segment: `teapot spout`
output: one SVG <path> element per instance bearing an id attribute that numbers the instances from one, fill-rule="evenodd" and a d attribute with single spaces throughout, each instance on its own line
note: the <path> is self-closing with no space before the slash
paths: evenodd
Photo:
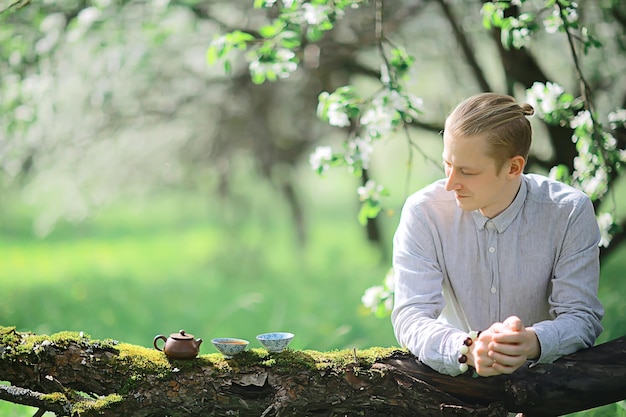
<path id="1" fill-rule="evenodd" d="M 201 338 L 197 338 L 199 339 L 195 339 L 196 345 L 197 348 L 198 346 L 198 349 L 203 341 Z"/>

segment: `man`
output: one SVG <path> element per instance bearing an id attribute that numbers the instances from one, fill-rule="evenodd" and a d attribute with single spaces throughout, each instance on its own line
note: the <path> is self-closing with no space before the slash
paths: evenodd
<path id="1" fill-rule="evenodd" d="M 530 360 L 536 363 L 551 362 L 562 356 L 593 345 L 602 328 L 603 309 L 597 296 L 599 273 L 599 248 L 600 234 L 591 202 L 585 194 L 571 187 L 539 175 L 523 174 L 533 134 L 527 116 L 534 114 L 531 105 L 519 106 L 512 97 L 493 93 L 483 93 L 469 98 L 457 106 L 445 122 L 443 158 L 446 177 L 410 196 L 403 207 L 400 223 L 394 237 L 393 264 L 396 276 L 394 307 L 392 321 L 397 339 L 424 363 L 441 373 L 456 375 L 472 367 L 481 376 L 510 374 Z"/>

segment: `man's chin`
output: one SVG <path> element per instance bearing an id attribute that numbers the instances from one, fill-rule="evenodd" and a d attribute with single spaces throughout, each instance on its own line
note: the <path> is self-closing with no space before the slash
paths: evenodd
<path id="1" fill-rule="evenodd" d="M 467 201 L 467 197 L 463 198 L 455 198 L 457 206 L 463 210 L 468 211 L 472 211 L 476 209 L 476 207 L 474 207 Z"/>

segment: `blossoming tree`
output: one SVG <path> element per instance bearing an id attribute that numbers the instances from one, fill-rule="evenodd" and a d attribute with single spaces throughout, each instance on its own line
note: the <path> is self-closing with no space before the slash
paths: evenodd
<path id="1" fill-rule="evenodd" d="M 607 35 L 624 31 L 624 11 L 617 2 L 606 2 L 596 7 L 582 9 L 578 3 L 567 0 L 515 0 L 508 2 L 485 2 L 480 6 L 472 6 L 481 14 L 483 27 L 497 39 L 501 61 L 507 72 L 507 93 L 517 95 L 535 107 L 537 115 L 549 130 L 557 157 L 551 159 L 550 176 L 579 188 L 589 195 L 596 205 L 602 236 L 601 247 L 608 248 L 612 240 L 621 241 L 624 219 L 618 219 L 612 191 L 626 161 L 625 145 L 626 111 L 623 107 L 625 92 L 620 90 L 600 111 L 597 101 L 605 100 L 598 72 L 593 72 L 593 82 L 588 78 L 583 61 L 593 50 L 602 49 L 605 42 L 597 32 Z M 346 136 L 341 149 L 321 145 L 310 156 L 311 167 L 323 176 L 332 167 L 345 166 L 352 174 L 367 178 L 357 191 L 361 204 L 359 220 L 364 224 L 378 216 L 384 207 L 384 199 L 388 194 L 387 187 L 365 174 L 378 141 L 398 132 L 403 132 L 410 149 L 420 150 L 420 144 L 414 137 L 414 127 L 421 128 L 419 121 L 425 105 L 422 99 L 406 86 L 409 72 L 419 58 L 411 55 L 404 46 L 396 45 L 385 31 L 385 24 L 383 0 L 375 0 L 373 4 L 375 43 L 380 63 L 379 90 L 365 97 L 353 83 L 319 94 L 317 116 L 332 126 L 345 130 Z M 319 0 L 308 2 L 297 0 L 255 0 L 255 7 L 269 9 L 276 15 L 271 25 L 263 27 L 257 36 L 240 31 L 228 33 L 215 40 L 209 51 L 209 62 L 224 58 L 228 68 L 228 53 L 234 48 L 247 49 L 250 73 L 255 84 L 289 77 L 301 64 L 300 52 L 307 44 L 318 42 L 351 9 L 366 7 L 366 2 L 359 0 Z M 565 55 L 577 80 L 572 91 L 545 76 L 539 64 L 550 66 L 550 56 L 534 58 L 530 53 L 536 38 L 547 35 L 562 38 L 567 51 Z M 361 301 L 377 315 L 385 315 L 391 307 L 393 280 L 389 274 L 382 285 L 368 288 Z M 477 66 L 468 37 L 450 16 L 450 21 L 470 65 Z M 603 28 L 591 17 L 587 23 L 581 16 L 591 16 L 604 13 Z M 605 81 L 623 84 L 623 75 L 613 74 Z M 562 144 L 564 136 L 576 147 L 574 153 Z M 445 1 L 438 2 L 448 16 L 454 15 Z M 483 77 L 479 83 L 484 91 L 491 88 L 487 80 Z M 614 22 L 617 32 L 606 30 Z M 531 162 L 543 162 L 534 157 Z"/>
<path id="2" fill-rule="evenodd" d="M 240 4 L 187 0 L 121 1 L 94 0 L 87 2 L 31 3 L 27 1 L 5 2 L 0 8 L 0 57 L 0 106 L 0 185 L 30 178 L 23 192 L 30 199 L 51 199 L 59 195 L 72 196 L 47 209 L 38 229 L 45 235 L 59 216 L 84 219 L 90 206 L 106 202 L 123 189 L 184 181 L 187 172 L 194 176 L 212 166 L 226 189 L 230 161 L 237 150 L 252 150 L 265 177 L 272 177 L 275 165 L 296 219 L 303 217 L 290 176 L 283 171 L 307 156 L 312 168 L 322 175 L 341 166 L 361 180 L 355 194 L 361 204 L 358 219 L 369 228 L 389 207 L 390 188 L 371 168 L 382 142 L 404 139 L 408 166 L 420 157 L 427 160 L 420 131 L 440 132 L 443 122 L 431 116 L 449 110 L 451 91 L 459 90 L 463 96 L 480 91 L 506 92 L 534 105 L 538 121 L 549 149 L 532 153 L 528 164 L 587 192 L 595 203 L 603 235 L 601 252 L 604 256 L 624 241 L 624 220 L 617 208 L 616 188 L 621 178 L 625 144 L 624 78 L 626 9 L 622 0 L 577 3 L 567 0 L 526 0 L 481 2 L 349 0 L 254 0 L 251 13 Z M 392 291 L 391 282 L 368 292 L 368 305 L 379 312 Z M 222 63 L 230 78 L 208 76 L 203 51 L 211 64 Z M 323 133 L 333 129 L 344 134 L 342 143 L 334 145 L 320 139 Z M 447 83 L 427 86 L 440 94 L 429 98 L 425 84 Z M 154 161 L 167 160 L 166 170 Z"/>

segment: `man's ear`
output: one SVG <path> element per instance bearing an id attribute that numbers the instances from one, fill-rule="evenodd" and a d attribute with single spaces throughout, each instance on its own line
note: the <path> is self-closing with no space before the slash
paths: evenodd
<path id="1" fill-rule="evenodd" d="M 518 176 L 523 174 L 525 163 L 525 159 L 520 155 L 519 155 L 512 157 L 509 161 L 509 168 L 508 175 L 512 177 Z"/>

